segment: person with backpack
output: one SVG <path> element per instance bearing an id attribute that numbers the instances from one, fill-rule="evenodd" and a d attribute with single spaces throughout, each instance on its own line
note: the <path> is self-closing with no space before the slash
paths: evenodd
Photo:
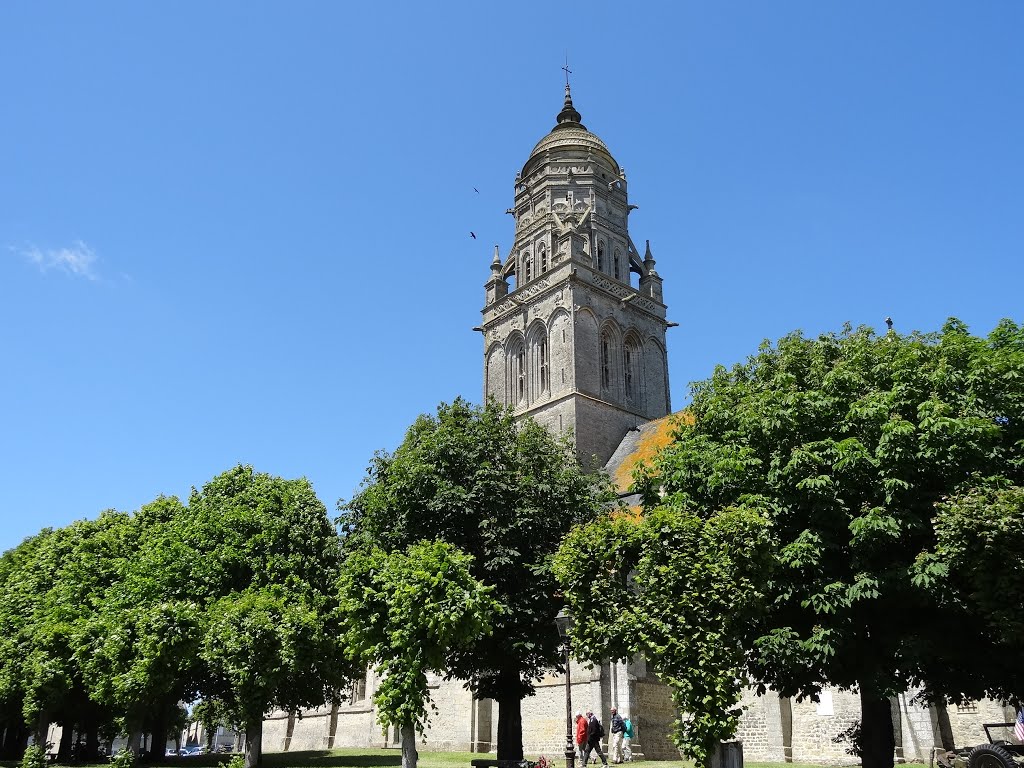
<path id="1" fill-rule="evenodd" d="M 623 719 L 618 713 L 616 707 L 612 707 L 610 711 L 611 715 L 610 722 L 611 735 L 609 745 L 609 757 L 611 762 L 617 764 L 621 764 L 623 760 L 622 746 L 625 728 Z"/>
<path id="2" fill-rule="evenodd" d="M 593 712 L 588 710 L 586 714 L 588 723 L 587 734 L 587 742 L 584 754 L 584 767 L 588 764 L 592 751 L 596 751 L 597 754 L 601 759 L 602 764 L 607 768 L 608 762 L 602 749 L 601 744 L 601 740 L 605 734 L 604 728 Z"/>
<path id="3" fill-rule="evenodd" d="M 630 717 L 627 714 L 624 719 L 623 757 L 625 762 L 632 762 L 631 742 L 634 736 L 633 724 Z"/>

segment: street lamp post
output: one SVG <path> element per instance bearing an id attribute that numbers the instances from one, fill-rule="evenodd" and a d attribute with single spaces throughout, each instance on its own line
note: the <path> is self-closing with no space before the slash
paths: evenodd
<path id="1" fill-rule="evenodd" d="M 572 618 L 566 609 L 562 609 L 556 617 L 556 623 L 560 637 L 563 643 L 565 654 L 565 687 L 566 709 L 566 744 L 564 753 L 566 761 L 566 768 L 575 768 L 576 753 L 574 745 L 572 715 L 571 693 L 570 644 L 569 631 L 572 625 Z"/>

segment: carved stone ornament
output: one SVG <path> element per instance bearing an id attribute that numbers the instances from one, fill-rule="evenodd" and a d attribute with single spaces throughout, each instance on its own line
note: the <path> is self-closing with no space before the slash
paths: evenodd
<path id="1" fill-rule="evenodd" d="M 557 211 L 553 208 L 551 213 L 555 220 L 558 230 L 558 235 L 563 236 L 570 233 L 580 234 L 580 230 L 584 225 L 592 210 L 592 206 L 588 203 L 581 213 L 576 210 L 564 214 L 564 220 L 559 215 Z"/>
<path id="2" fill-rule="evenodd" d="M 622 298 L 628 295 L 634 296 L 629 303 L 653 313 L 656 309 L 656 305 L 652 302 L 640 295 L 636 293 L 631 289 L 617 283 L 611 281 L 599 275 L 592 275 L 591 281 L 594 285 L 603 289 L 617 297 Z"/>
<path id="3" fill-rule="evenodd" d="M 526 286 L 516 291 L 514 299 L 510 297 L 497 306 L 493 310 L 495 314 L 502 314 L 512 309 L 520 307 L 524 303 L 549 287 L 551 282 L 545 278 L 537 280 Z"/>
<path id="4" fill-rule="evenodd" d="M 583 165 L 585 166 L 551 166 L 550 172 L 556 174 L 566 174 L 570 173 L 575 174 L 582 174 L 593 173 L 593 166 Z"/>

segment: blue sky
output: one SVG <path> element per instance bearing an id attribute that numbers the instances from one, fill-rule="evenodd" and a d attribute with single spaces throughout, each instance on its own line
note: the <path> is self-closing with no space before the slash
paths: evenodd
<path id="1" fill-rule="evenodd" d="M 5 3 L 0 6 L 0 404 L 0 551 L 39 530 L 116 508 L 130 511 L 160 494 L 182 495 L 240 461 L 277 475 L 308 477 L 329 509 L 354 491 L 374 450 L 395 448 L 415 416 L 459 395 L 480 401 L 482 340 L 469 329 L 479 323 L 492 248 L 511 246 L 513 180 L 536 141 L 551 128 L 562 101 L 563 56 L 569 54 L 575 106 L 629 174 L 634 242 L 650 239 L 669 305 L 669 356 L 674 408 L 687 403 L 687 384 L 752 353 L 760 341 L 799 328 L 812 335 L 850 322 L 881 327 L 889 314 L 900 331 L 936 329 L 952 314 L 984 334 L 1003 316 L 1022 321 L 1024 266 L 1024 2 L 983 2 L 751 2 L 737 3 Z"/>

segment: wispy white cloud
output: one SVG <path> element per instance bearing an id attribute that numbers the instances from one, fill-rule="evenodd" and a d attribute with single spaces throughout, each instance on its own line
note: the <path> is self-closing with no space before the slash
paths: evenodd
<path id="1" fill-rule="evenodd" d="M 77 241 L 70 246 L 56 249 L 43 249 L 33 246 L 18 248 L 14 247 L 10 249 L 39 268 L 41 272 L 58 271 L 77 277 L 95 281 L 98 277 L 95 267 L 97 261 L 97 257 L 94 251 L 82 241 Z"/>

